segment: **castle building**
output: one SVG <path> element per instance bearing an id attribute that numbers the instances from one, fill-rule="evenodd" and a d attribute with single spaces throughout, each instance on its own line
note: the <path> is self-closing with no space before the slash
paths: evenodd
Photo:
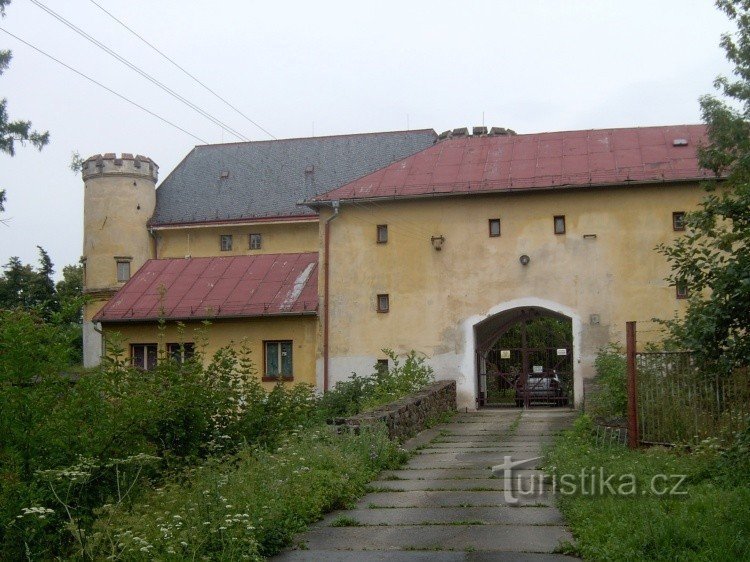
<path id="1" fill-rule="evenodd" d="M 134 365 L 148 370 L 162 355 L 180 361 L 203 337 L 208 354 L 229 343 L 244 341 L 251 349 L 264 384 L 305 382 L 325 391 L 354 372 L 362 375 L 388 360 L 384 348 L 403 353 L 413 349 L 426 354 L 438 378 L 457 379 L 460 407 L 473 408 L 519 398 L 517 380 L 553 379 L 576 405 L 582 405 L 597 349 L 610 342 L 624 341 L 625 321 L 672 317 L 681 312 L 689 287 L 668 285 L 669 264 L 653 248 L 680 235 L 685 212 L 695 209 L 704 194 L 697 183 L 708 174 L 698 166 L 696 150 L 706 133 L 702 125 L 516 134 L 500 129 L 459 129 L 439 136 L 428 130 L 196 146 L 156 189 L 158 166 L 145 156 L 104 154 L 89 158 L 83 166 L 85 291 L 91 298 L 84 311 L 84 364 L 96 365 L 116 331 Z M 528 326 L 540 318 L 549 319 L 547 341 Z"/>

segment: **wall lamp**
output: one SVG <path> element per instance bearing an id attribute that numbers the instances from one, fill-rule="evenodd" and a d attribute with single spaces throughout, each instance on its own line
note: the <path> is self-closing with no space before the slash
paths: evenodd
<path id="1" fill-rule="evenodd" d="M 528 265 L 530 261 L 530 257 L 528 255 L 524 254 L 522 255 L 521 255 L 519 259 L 520 263 L 524 266 Z"/>
<path id="2" fill-rule="evenodd" d="M 441 251 L 442 249 L 443 244 L 445 240 L 444 236 L 440 235 L 441 236 L 432 236 L 431 238 L 431 242 L 433 246 L 436 251 Z"/>

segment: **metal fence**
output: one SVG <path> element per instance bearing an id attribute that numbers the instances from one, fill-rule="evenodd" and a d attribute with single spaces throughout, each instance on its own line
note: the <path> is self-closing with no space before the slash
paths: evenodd
<path id="1" fill-rule="evenodd" d="M 633 349 L 627 349 L 633 372 L 629 364 L 629 394 L 634 403 L 629 410 L 629 428 L 636 430 L 631 446 L 642 444 L 694 444 L 708 437 L 718 437 L 741 429 L 750 413 L 750 380 L 747 372 L 739 371 L 727 376 L 708 375 L 699 369 L 692 352 L 634 352 L 635 338 L 633 334 Z"/>

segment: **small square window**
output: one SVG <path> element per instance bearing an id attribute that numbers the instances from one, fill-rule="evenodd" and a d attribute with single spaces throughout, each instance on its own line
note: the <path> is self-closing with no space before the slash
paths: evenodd
<path id="1" fill-rule="evenodd" d="M 261 249 L 262 245 L 262 235 L 258 233 L 253 233 L 249 235 L 249 248 L 253 250 L 257 250 Z"/>
<path id="2" fill-rule="evenodd" d="M 233 244 L 233 239 L 232 235 L 220 235 L 220 251 L 231 251 Z"/>
<path id="3" fill-rule="evenodd" d="M 676 299 L 687 299 L 689 295 L 689 291 L 688 286 L 686 281 L 681 280 L 676 283 Z"/>
<path id="4" fill-rule="evenodd" d="M 130 278 L 130 261 L 118 260 L 116 264 L 117 268 L 117 282 L 127 282 Z"/>
<path id="5" fill-rule="evenodd" d="M 389 360 L 387 359 L 378 359 L 376 363 L 375 368 L 378 373 L 387 373 L 389 370 Z"/>
<path id="6" fill-rule="evenodd" d="M 264 380 L 293 379 L 293 363 L 292 358 L 293 342 L 290 340 L 282 341 L 264 341 L 264 361 L 265 367 L 264 376 Z"/>
<path id="7" fill-rule="evenodd" d="M 193 342 L 187 342 L 183 343 L 168 343 L 167 346 L 168 354 L 169 358 L 181 364 L 193 357 L 195 353 L 195 347 Z"/>
<path id="8" fill-rule="evenodd" d="M 156 343 L 151 343 L 147 344 L 131 344 L 131 361 L 134 368 L 147 371 L 154 369 L 157 362 L 157 350 L 158 348 Z"/>
<path id="9" fill-rule="evenodd" d="M 499 218 L 495 219 L 489 219 L 489 237 L 499 237 L 501 234 L 501 226 L 500 219 Z"/>
<path id="10" fill-rule="evenodd" d="M 377 244 L 384 244 L 388 242 L 388 225 L 377 225 Z"/>
<path id="11" fill-rule="evenodd" d="M 381 313 L 385 313 L 389 312 L 389 294 L 378 294 L 377 297 L 377 311 Z"/>
<path id="12" fill-rule="evenodd" d="M 672 212 L 673 230 L 675 231 L 685 231 L 685 212 Z"/>
<path id="13" fill-rule="evenodd" d="M 554 232 L 556 235 L 565 234 L 566 230 L 565 219 L 565 215 L 561 215 L 557 216 L 554 216 Z"/>

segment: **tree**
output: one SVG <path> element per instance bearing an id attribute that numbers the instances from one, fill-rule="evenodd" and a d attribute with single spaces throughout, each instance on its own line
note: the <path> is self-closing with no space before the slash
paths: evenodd
<path id="1" fill-rule="evenodd" d="M 22 120 L 10 121 L 7 109 L 7 99 L 3 98 L 0 102 L 0 151 L 14 157 L 16 143 L 24 144 L 28 142 L 40 150 L 49 142 L 49 132 L 38 132 L 32 129 L 32 122 Z M 13 56 L 10 50 L 0 50 L 0 76 L 8 67 Z M 0 17 L 5 17 L 5 7 L 10 4 L 11 0 L 0 0 Z M 5 200 L 5 190 L 0 190 L 0 212 L 4 210 L 3 204 Z"/>
<path id="2" fill-rule="evenodd" d="M 51 315 L 58 310 L 58 300 L 53 279 L 54 267 L 50 257 L 44 249 L 38 246 L 40 254 L 40 269 L 34 269 L 31 265 L 23 264 L 18 257 L 11 257 L 9 261 L 4 267 L 4 271 L 0 279 L 0 309 L 8 309 L 21 308 L 27 310 L 35 310 L 46 319 L 50 319 Z"/>
<path id="3" fill-rule="evenodd" d="M 704 367 L 720 372 L 728 372 L 737 367 L 750 365 L 750 211 L 750 0 L 717 0 L 716 4 L 737 26 L 736 34 L 723 34 L 721 44 L 729 61 L 734 64 L 733 78 L 718 76 L 714 84 L 721 96 L 707 95 L 700 99 L 702 117 L 707 125 L 708 143 L 698 149 L 701 166 L 712 171 L 717 179 L 703 183 L 707 193 L 697 211 L 688 213 L 686 219 L 687 233 L 670 245 L 661 245 L 657 248 L 671 264 L 672 273 L 668 279 L 672 284 L 685 283 L 691 293 L 684 318 L 666 322 L 673 341 L 686 348 L 694 350 Z"/>

